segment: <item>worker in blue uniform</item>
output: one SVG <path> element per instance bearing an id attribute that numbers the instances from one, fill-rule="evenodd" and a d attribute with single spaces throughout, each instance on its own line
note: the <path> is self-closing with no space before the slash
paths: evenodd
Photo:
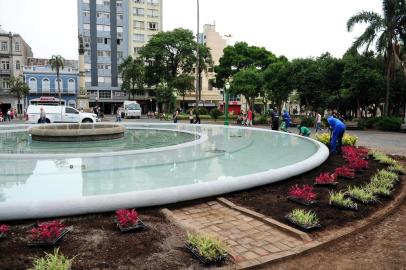
<path id="1" fill-rule="evenodd" d="M 331 116 L 329 116 L 327 120 L 330 127 L 332 131 L 332 135 L 330 139 L 330 151 L 333 153 L 341 153 L 342 140 L 346 127 L 344 123 L 338 119 Z"/>
<path id="2" fill-rule="evenodd" d="M 285 127 L 287 130 L 290 126 L 291 119 L 289 114 L 286 109 L 284 109 L 283 114 L 283 120 L 285 123 Z"/>

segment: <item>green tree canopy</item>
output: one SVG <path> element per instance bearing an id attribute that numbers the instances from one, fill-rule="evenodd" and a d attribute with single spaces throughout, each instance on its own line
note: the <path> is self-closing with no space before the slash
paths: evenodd
<path id="1" fill-rule="evenodd" d="M 137 58 L 135 59 L 130 56 L 124 60 L 122 64 L 119 65 L 118 69 L 123 81 L 121 88 L 125 92 L 129 93 L 129 98 L 131 101 L 131 95 L 133 100 L 134 100 L 136 94 L 140 92 L 144 92 L 145 90 L 146 77 L 145 74 L 145 67 L 143 59 Z"/>
<path id="2" fill-rule="evenodd" d="M 28 86 L 24 81 L 22 76 L 18 76 L 20 77 L 11 77 L 9 81 L 10 89 L 10 90 L 16 97 L 18 101 L 18 107 L 19 113 L 21 113 L 20 108 L 20 100 L 27 95 L 28 95 L 29 91 L 30 90 Z"/>
<path id="3" fill-rule="evenodd" d="M 259 70 L 254 67 L 248 67 L 250 68 L 243 69 L 238 72 L 234 75 L 230 87 L 231 85 L 230 91 L 234 94 L 243 94 L 251 108 L 252 106 L 252 102 L 255 97 L 258 96 L 262 88 L 263 84 L 262 74 L 260 70 Z"/>

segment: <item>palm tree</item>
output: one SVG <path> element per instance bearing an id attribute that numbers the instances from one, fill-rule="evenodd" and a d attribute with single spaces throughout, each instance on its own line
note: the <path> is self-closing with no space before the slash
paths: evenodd
<path id="1" fill-rule="evenodd" d="M 20 100 L 29 93 L 29 88 L 27 84 L 24 81 L 21 75 L 18 77 L 11 77 L 9 81 L 10 87 L 11 92 L 14 93 L 18 100 L 18 113 L 21 113 L 20 106 Z"/>
<path id="2" fill-rule="evenodd" d="M 52 70 L 56 69 L 57 78 L 58 86 L 59 104 L 60 106 L 61 104 L 61 100 L 60 81 L 60 69 L 63 69 L 64 67 L 64 61 L 65 59 L 60 55 L 53 55 L 51 59 L 50 58 L 49 63 L 51 66 Z"/>
<path id="3" fill-rule="evenodd" d="M 395 61 L 395 48 L 399 46 L 400 34 L 404 32 L 406 28 L 405 26 L 406 6 L 405 1 L 399 0 L 383 0 L 383 15 L 369 11 L 363 11 L 351 17 L 347 22 L 347 30 L 351 31 L 355 24 L 360 23 L 367 23 L 368 25 L 365 30 L 364 33 L 355 40 L 351 48 L 353 50 L 359 49 L 361 47 L 366 45 L 366 52 L 374 41 L 375 43 L 376 51 L 384 56 L 385 62 L 386 84 L 386 93 L 385 100 L 384 115 L 387 116 L 389 112 L 390 84 L 391 77 L 393 73 Z"/>

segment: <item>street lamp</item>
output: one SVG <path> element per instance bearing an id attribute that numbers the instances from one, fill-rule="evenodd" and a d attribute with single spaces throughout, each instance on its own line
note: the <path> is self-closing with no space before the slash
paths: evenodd
<path id="1" fill-rule="evenodd" d="M 229 91 L 230 86 L 229 82 L 227 82 L 224 87 L 225 99 L 224 111 L 225 115 L 224 125 L 228 126 L 229 125 L 228 112 L 229 98 L 229 94 L 228 89 Z"/>

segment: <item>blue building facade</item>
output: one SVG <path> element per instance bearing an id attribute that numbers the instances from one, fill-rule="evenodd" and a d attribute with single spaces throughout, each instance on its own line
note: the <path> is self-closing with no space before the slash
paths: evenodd
<path id="1" fill-rule="evenodd" d="M 57 76 L 55 70 L 52 70 L 50 66 L 28 66 L 24 67 L 23 74 L 24 78 L 30 89 L 25 104 L 29 105 L 31 100 L 42 98 L 46 99 L 53 98 L 56 100 L 59 99 Z M 66 105 L 76 107 L 76 98 L 79 87 L 79 76 L 77 68 L 66 67 L 60 71 L 60 83 L 61 99 L 64 100 Z"/>

